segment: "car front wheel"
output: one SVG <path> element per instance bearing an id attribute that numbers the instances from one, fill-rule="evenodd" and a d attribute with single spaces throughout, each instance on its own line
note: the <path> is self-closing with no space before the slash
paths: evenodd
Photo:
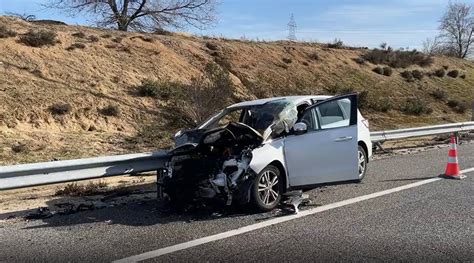
<path id="1" fill-rule="evenodd" d="M 361 182 L 365 176 L 367 169 L 367 163 L 368 165 L 367 158 L 367 154 L 363 147 L 359 145 L 358 148 L 358 170 L 359 176 L 358 181 Z"/>
<path id="2" fill-rule="evenodd" d="M 283 190 L 283 184 L 280 172 L 278 168 L 272 165 L 269 165 L 261 171 L 256 177 L 252 188 L 251 195 L 251 203 L 258 211 L 265 212 L 273 210 L 279 203 L 281 199 L 281 195 Z"/>

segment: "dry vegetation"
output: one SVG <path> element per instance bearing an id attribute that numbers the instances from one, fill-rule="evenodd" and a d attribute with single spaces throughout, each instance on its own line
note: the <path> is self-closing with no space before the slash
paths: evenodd
<path id="1" fill-rule="evenodd" d="M 474 65 L 468 61 L 445 57 L 428 57 L 417 52 L 357 49 L 348 47 L 338 40 L 331 44 L 250 41 L 203 38 L 182 34 L 143 34 L 101 30 L 85 27 L 37 24 L 0 16 L 0 73 L 0 162 L 6 164 L 82 157 L 118 153 L 146 151 L 171 146 L 171 135 L 182 127 L 191 126 L 225 105 L 238 101 L 281 95 L 360 93 L 360 108 L 369 119 L 373 130 L 470 120 L 469 104 L 474 98 Z M 371 71 L 378 67 L 378 73 Z"/>

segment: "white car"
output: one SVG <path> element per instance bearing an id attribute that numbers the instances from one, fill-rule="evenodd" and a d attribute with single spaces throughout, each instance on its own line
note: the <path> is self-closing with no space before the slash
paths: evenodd
<path id="1" fill-rule="evenodd" d="M 261 211 L 269 211 L 277 206 L 285 192 L 297 189 L 309 189 L 321 184 L 362 180 L 366 174 L 368 162 L 372 154 L 368 121 L 362 117 L 357 108 L 357 94 L 352 94 L 337 97 L 325 96 L 293 96 L 263 99 L 238 103 L 226 108 L 195 129 L 179 132 L 175 135 L 176 147 L 170 152 L 171 156 L 166 167 L 160 173 L 158 183 L 171 200 L 179 204 L 184 202 L 208 200 L 219 201 L 229 205 L 234 202 L 249 203 Z"/>

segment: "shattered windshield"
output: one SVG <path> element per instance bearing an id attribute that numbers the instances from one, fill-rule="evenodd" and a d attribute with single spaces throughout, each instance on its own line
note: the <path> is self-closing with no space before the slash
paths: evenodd
<path id="1" fill-rule="evenodd" d="M 295 104 L 285 99 L 281 99 L 279 100 L 271 101 L 261 105 L 255 105 L 240 107 L 228 108 L 213 117 L 201 126 L 200 128 L 210 129 L 211 128 L 223 127 L 232 122 L 240 122 L 245 124 L 256 130 L 262 134 L 272 125 L 272 134 L 280 134 L 284 131 L 288 132 L 290 128 L 294 125 L 297 119 L 297 110 Z"/>

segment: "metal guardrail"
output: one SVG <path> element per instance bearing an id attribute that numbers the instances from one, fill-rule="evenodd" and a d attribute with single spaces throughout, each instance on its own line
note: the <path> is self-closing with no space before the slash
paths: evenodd
<path id="1" fill-rule="evenodd" d="M 465 122 L 463 123 L 458 123 L 430 126 L 415 128 L 411 128 L 385 131 L 371 132 L 371 141 L 375 143 L 390 140 L 395 140 L 407 138 L 420 137 L 434 135 L 444 134 L 458 132 L 470 131 L 474 130 L 474 122 Z"/>
<path id="2" fill-rule="evenodd" d="M 163 166 L 167 156 L 167 151 L 159 151 L 161 152 L 142 153 L 91 158 L 71 160 L 46 162 L 6 166 L 0 166 L 0 190 L 12 189 L 33 186 L 98 178 L 104 177 L 131 174 L 152 171 L 156 170 Z"/>
<path id="3" fill-rule="evenodd" d="M 12 189 L 33 186 L 90 179 L 112 176 L 131 174 L 144 172 L 155 171 L 163 166 L 168 157 L 167 151 L 160 151 L 158 152 L 144 153 L 110 156 L 71 160 L 36 163 L 7 166 L 0 166 L 0 190 Z M 474 130 L 474 122 L 449 124 L 415 128 L 375 132 L 370 133 L 372 142 L 377 143 L 389 140 L 394 140 L 408 138 Z"/>

